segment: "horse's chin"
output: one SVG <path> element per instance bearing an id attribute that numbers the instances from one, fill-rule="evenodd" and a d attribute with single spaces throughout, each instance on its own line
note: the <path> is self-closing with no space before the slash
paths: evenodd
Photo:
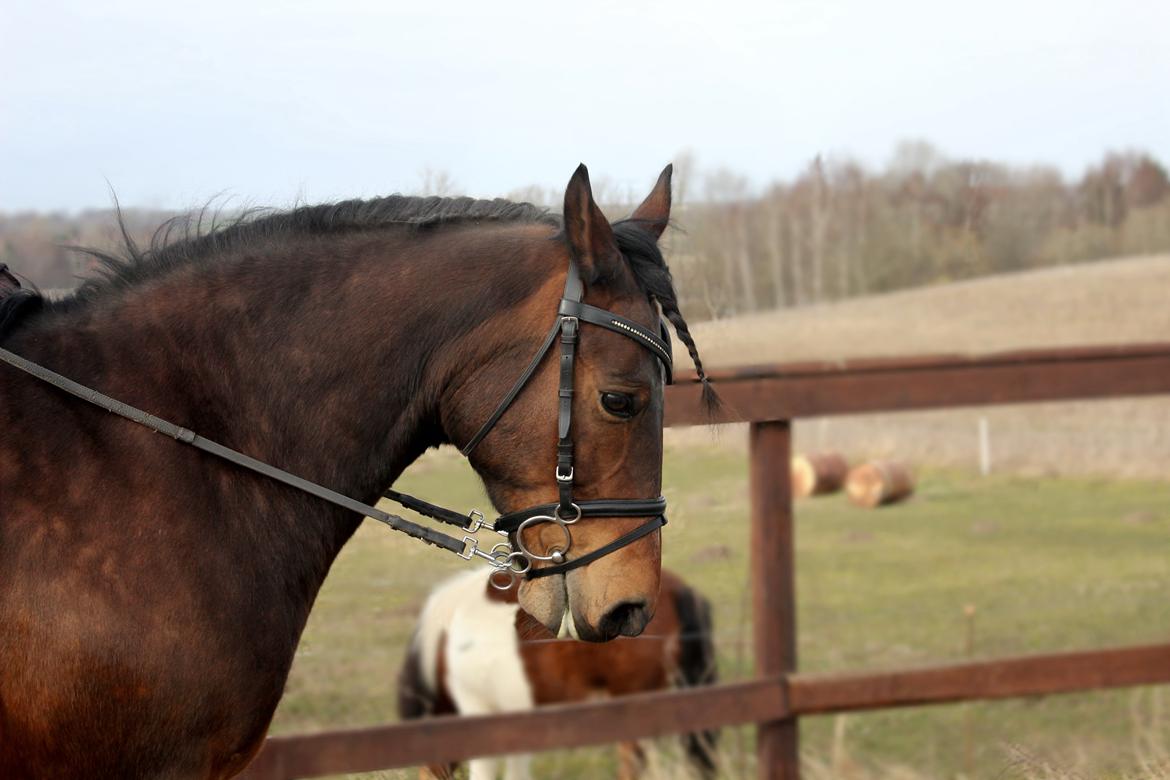
<path id="1" fill-rule="evenodd" d="M 541 623 L 554 635 L 560 635 L 565 625 L 566 615 L 569 611 L 563 576 L 552 576 L 535 580 L 522 581 L 518 596 L 519 605 L 526 612 Z"/>

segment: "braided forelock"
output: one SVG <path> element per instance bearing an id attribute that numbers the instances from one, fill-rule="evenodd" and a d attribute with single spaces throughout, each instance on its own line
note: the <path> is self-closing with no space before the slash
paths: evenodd
<path id="1" fill-rule="evenodd" d="M 722 405 L 718 395 L 712 386 L 703 366 L 696 344 L 690 332 L 687 324 L 677 306 L 677 301 L 664 302 L 656 298 L 663 314 L 674 327 L 679 338 L 686 347 L 694 365 L 701 384 L 701 393 L 703 402 L 708 411 L 713 413 Z"/>
<path id="2" fill-rule="evenodd" d="M 718 409 L 721 403 L 707 376 L 696 344 L 685 319 L 680 310 L 671 272 L 658 246 L 656 237 L 636 220 L 623 220 L 612 224 L 616 241 L 620 250 L 629 263 L 636 281 L 642 291 L 660 307 L 662 313 L 674 328 L 679 338 L 687 348 L 702 386 L 702 401 L 711 414 Z"/>

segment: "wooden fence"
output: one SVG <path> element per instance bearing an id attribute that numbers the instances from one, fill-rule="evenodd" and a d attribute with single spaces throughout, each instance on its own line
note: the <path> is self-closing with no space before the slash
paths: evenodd
<path id="1" fill-rule="evenodd" d="M 958 701 L 1000 698 L 1170 682 L 1170 644 L 994 659 L 967 663 L 844 674 L 802 674 L 797 671 L 792 500 L 789 485 L 792 419 L 806 417 L 1010 403 L 1170 394 L 1170 344 L 1003 353 L 975 358 L 948 356 L 741 368 L 713 373 L 724 405 L 713 421 L 700 405 L 698 384 L 684 380 L 667 390 L 667 425 L 680 426 L 722 422 L 750 422 L 751 571 L 756 678 L 748 682 L 630 696 L 607 701 L 547 707 L 531 712 L 469 718 L 438 718 L 371 728 L 270 738 L 246 775 L 257 780 L 281 780 L 462 760 L 477 756 L 574 747 L 750 723 L 758 724 L 758 775 L 769 780 L 798 779 L 798 716 Z"/>

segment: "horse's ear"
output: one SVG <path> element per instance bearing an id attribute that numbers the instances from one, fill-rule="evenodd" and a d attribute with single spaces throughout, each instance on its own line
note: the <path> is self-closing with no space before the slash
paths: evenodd
<path id="1" fill-rule="evenodd" d="M 629 219 L 640 227 L 653 235 L 656 240 L 660 237 L 669 223 L 671 203 L 671 181 L 673 169 L 673 164 L 668 164 L 660 175 L 652 191 L 633 213 Z"/>
<path id="2" fill-rule="evenodd" d="M 582 163 L 570 179 L 565 193 L 564 208 L 564 230 L 572 253 L 586 282 L 591 283 L 616 276 L 623 260 L 615 240 L 611 226 L 593 198 L 587 168 Z"/>

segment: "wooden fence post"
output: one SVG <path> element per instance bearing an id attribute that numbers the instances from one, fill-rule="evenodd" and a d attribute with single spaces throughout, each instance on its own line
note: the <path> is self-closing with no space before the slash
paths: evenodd
<path id="1" fill-rule="evenodd" d="M 751 423 L 749 436 L 751 519 L 751 575 L 753 594 L 753 633 L 756 673 L 762 676 L 785 674 L 796 670 L 796 623 L 793 512 L 790 480 L 791 426 L 789 421 Z M 795 717 L 759 724 L 757 735 L 758 777 L 762 780 L 799 780 L 798 729 Z"/>

